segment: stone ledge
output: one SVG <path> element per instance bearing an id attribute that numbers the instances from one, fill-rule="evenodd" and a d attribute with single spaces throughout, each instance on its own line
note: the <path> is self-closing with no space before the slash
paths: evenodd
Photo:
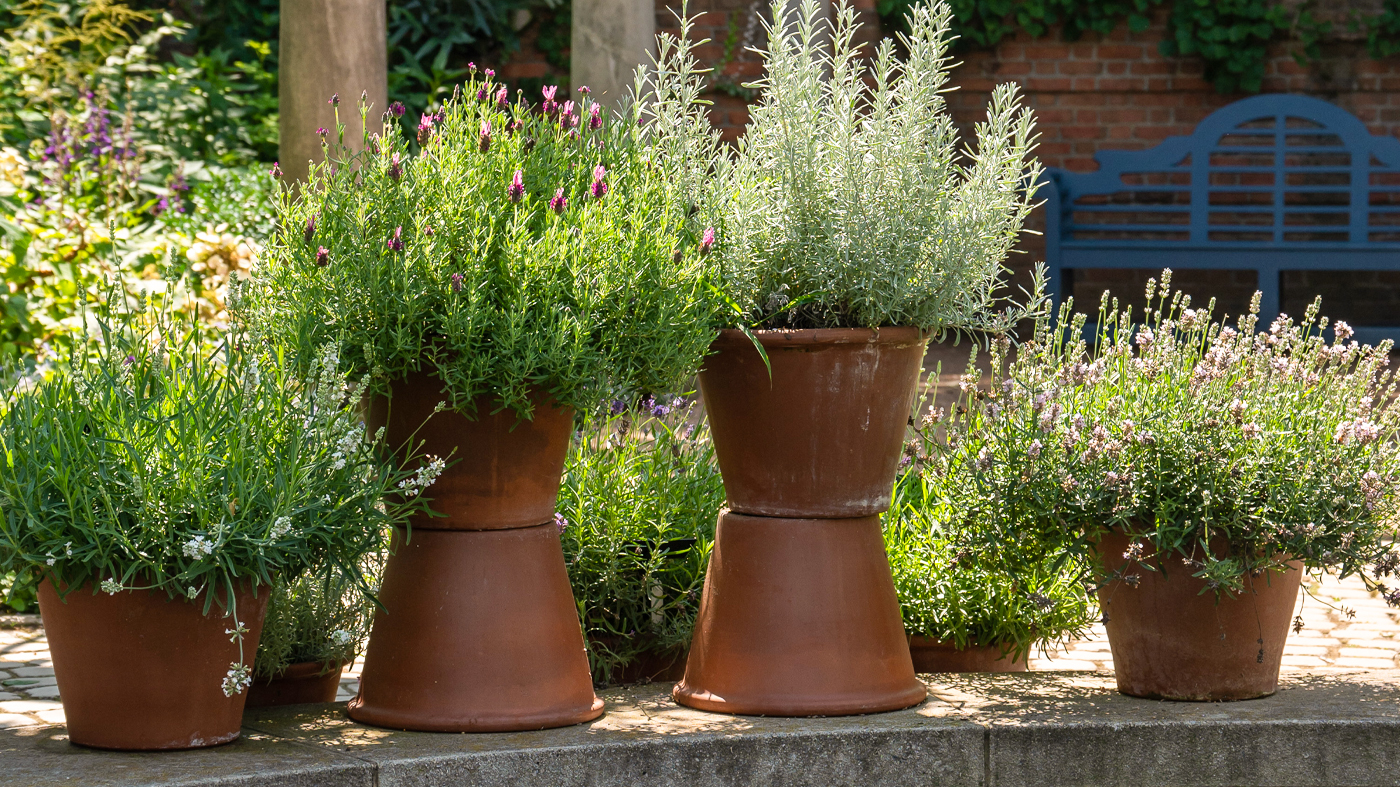
<path id="1" fill-rule="evenodd" d="M 334 787 L 636 785 L 651 787 L 754 785 L 782 787 L 957 785 L 1299 785 L 1400 785 L 1400 670 L 1288 675 L 1276 696 L 1247 702 L 1210 704 L 1156 702 L 1117 695 L 1110 674 L 1086 672 L 927 676 L 932 697 L 915 709 L 863 717 L 800 719 L 719 716 L 679 707 L 669 700 L 669 685 L 657 684 L 603 692 L 609 712 L 593 724 L 539 732 L 475 735 L 403 732 L 366 727 L 348 721 L 340 704 L 250 710 L 242 740 L 218 749 L 162 754 L 127 754 L 92 751 L 68 745 L 62 727 L 26 727 L 0 732 L 0 783 L 38 787 L 61 784 Z"/>

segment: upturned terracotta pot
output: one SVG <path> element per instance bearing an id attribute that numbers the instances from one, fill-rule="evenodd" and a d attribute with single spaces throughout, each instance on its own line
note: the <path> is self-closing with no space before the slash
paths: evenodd
<path id="1" fill-rule="evenodd" d="M 552 519 L 573 428 L 573 410 L 556 406 L 544 395 L 535 396 L 532 420 L 521 420 L 510 408 L 491 413 L 501 405 L 489 396 L 478 399 L 475 420 L 450 410 L 435 412 L 438 403 L 451 400 L 436 376 L 417 371 L 394 385 L 391 397 L 372 397 L 367 404 L 366 424 L 371 433 L 384 426 L 387 444 L 398 451 L 412 440 L 419 456 L 432 455 L 454 462 L 425 493 L 433 499 L 432 510 L 445 516 L 417 516 L 412 523 L 413 529 L 480 530 L 534 526 Z"/>
<path id="2" fill-rule="evenodd" d="M 910 635 L 909 648 L 915 672 L 920 674 L 974 672 L 1024 672 L 1028 670 L 1028 658 L 1014 659 L 1005 654 L 1000 647 L 988 646 L 973 646 L 961 649 L 950 643 L 924 636 Z"/>
<path id="3" fill-rule="evenodd" d="M 1136 589 L 1124 580 L 1113 580 L 1099 591 L 1119 691 L 1127 695 L 1160 699 L 1202 701 L 1239 700 L 1267 696 L 1276 692 L 1282 656 L 1301 583 L 1301 564 L 1294 562 L 1289 570 L 1245 578 L 1245 590 L 1232 599 L 1208 590 L 1175 555 L 1160 562 L 1148 558 L 1158 572 L 1139 567 L 1126 570 L 1139 578 Z M 1128 562 L 1123 556 L 1131 541 L 1125 534 L 1108 533 L 1096 545 L 1102 564 L 1111 571 L 1117 571 Z"/>
<path id="4" fill-rule="evenodd" d="M 343 667 L 341 663 L 327 664 L 320 662 L 302 662 L 289 665 L 283 673 L 276 677 L 255 680 L 249 688 L 246 707 L 255 707 L 334 702 L 339 688 Z"/>
<path id="5" fill-rule="evenodd" d="M 216 601 L 209 616 L 202 615 L 204 599 L 172 599 L 163 591 L 129 591 L 93 594 L 91 584 L 70 591 L 62 600 L 48 578 L 39 585 L 39 604 L 65 713 L 69 739 L 73 744 L 114 750 L 165 750 L 199 748 L 224 744 L 238 738 L 247 692 L 226 697 L 221 686 L 231 666 L 240 660 L 239 645 L 224 632 L 233 626 Z M 270 592 L 263 587 L 254 598 L 252 586 L 244 584 L 234 593 L 239 622 L 247 628 L 242 647 L 244 662 L 250 667 L 259 642 Z"/>
<path id="6" fill-rule="evenodd" d="M 603 703 L 594 696 L 582 633 L 565 566 L 558 529 L 552 522 L 534 527 L 477 531 L 414 530 L 406 543 L 398 532 L 384 575 L 358 696 L 348 704 L 349 715 L 358 722 L 393 728 L 431 731 L 484 732 L 542 729 L 589 721 L 602 714 Z"/>
<path id="7" fill-rule="evenodd" d="M 905 708 L 925 700 L 926 688 L 915 676 L 877 516 L 842 519 L 796 519 L 757 517 L 726 511 L 721 513 L 684 678 L 672 692 L 677 701 L 690 707 L 727 713 L 777 716 L 852 715 Z"/>
<path id="8" fill-rule="evenodd" d="M 778 517 L 817 518 L 862 517 L 887 511 L 925 352 L 926 338 L 916 328 L 828 329 L 756 332 L 771 365 L 771 375 L 749 337 L 737 330 L 724 330 L 714 342 L 699 379 L 717 457 L 731 509 L 737 513 Z"/>

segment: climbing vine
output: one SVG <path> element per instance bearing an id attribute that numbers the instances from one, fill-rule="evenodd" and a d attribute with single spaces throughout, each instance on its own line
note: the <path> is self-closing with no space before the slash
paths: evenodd
<path id="1" fill-rule="evenodd" d="M 1259 92 L 1270 45 L 1284 40 L 1294 43 L 1294 57 L 1304 64 L 1318 56 L 1320 40 L 1331 30 L 1331 23 L 1319 21 L 1312 11 L 1313 0 L 1296 5 L 1270 0 L 950 0 L 962 46 L 991 47 L 1007 36 L 1022 30 L 1038 38 L 1060 24 L 1062 37 L 1073 42 L 1087 32 L 1106 34 L 1125 21 L 1132 32 L 1143 32 L 1151 25 L 1151 13 L 1159 7 L 1169 7 L 1166 37 L 1158 46 L 1165 56 L 1199 56 L 1205 64 L 1205 77 L 1222 93 Z M 1378 59 L 1400 53 L 1400 0 L 1384 0 L 1382 14 L 1372 19 L 1352 18 L 1350 25 L 1366 28 L 1369 55 Z M 885 24 L 901 28 L 907 9 L 921 0 L 877 0 L 877 8 Z"/>

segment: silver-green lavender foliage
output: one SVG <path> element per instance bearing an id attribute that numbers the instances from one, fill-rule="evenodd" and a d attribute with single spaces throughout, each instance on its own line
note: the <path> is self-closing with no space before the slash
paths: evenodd
<path id="1" fill-rule="evenodd" d="M 634 105 L 612 114 L 580 91 L 572 101 L 565 88 L 547 87 L 534 107 L 521 96 L 511 102 L 505 86 L 488 71 L 473 74 L 458 97 L 426 117 L 419 129 L 417 155 L 397 130 L 369 139 L 362 154 L 328 144 L 329 164 L 315 166 L 299 197 L 288 189 L 278 202 L 278 227 L 258 271 L 261 323 L 301 357 L 325 342 L 336 342 L 350 371 L 371 376 L 371 390 L 382 392 L 410 371 L 425 369 L 444 379 L 452 408 L 473 416 L 480 402 L 529 415 L 533 391 L 542 390 L 564 405 L 587 411 L 611 396 L 682 391 L 712 338 L 713 298 L 698 237 L 687 219 L 689 199 L 651 130 L 634 121 L 646 108 Z M 681 123 L 697 106 L 677 106 Z"/>
<path id="2" fill-rule="evenodd" d="M 366 587 L 377 591 L 387 546 L 385 541 L 381 550 L 367 554 L 361 564 L 361 575 L 352 581 L 339 574 L 329 574 L 312 567 L 298 575 L 278 577 L 273 585 L 253 670 L 254 677 L 264 679 L 276 678 L 294 663 L 317 662 L 338 671 L 339 667 L 354 660 L 368 636 L 375 606 L 371 596 L 364 591 Z"/>
<path id="3" fill-rule="evenodd" d="M 366 434 L 357 411 L 362 388 L 339 375 L 333 349 L 317 358 L 305 376 L 296 375 L 282 357 L 236 331 L 214 350 L 199 342 L 193 328 L 172 321 L 171 314 L 111 297 L 95 319 L 102 331 L 93 356 L 70 357 L 47 377 L 6 388 L 0 412 L 0 571 L 31 571 L 81 592 L 157 589 L 204 606 L 227 606 L 234 583 L 248 581 L 266 588 L 280 575 L 295 575 L 312 566 L 363 586 L 358 567 L 362 556 L 378 548 L 383 528 L 402 523 L 424 506 L 418 475 L 392 470 L 379 461 L 379 437 Z"/>
<path id="4" fill-rule="evenodd" d="M 994 519 L 1005 542 L 1029 540 L 1087 550 L 1106 527 L 1137 537 L 1133 551 L 1144 570 L 1186 570 L 1226 595 L 1242 589 L 1244 577 L 1297 559 L 1311 570 L 1360 575 L 1372 587 L 1400 564 L 1391 547 L 1400 510 L 1400 419 L 1394 370 L 1388 370 L 1390 341 L 1376 348 L 1356 344 L 1346 323 L 1338 322 L 1329 343 L 1316 301 L 1299 323 L 1282 315 L 1263 331 L 1256 330 L 1258 302 L 1232 325 L 1214 319 L 1213 305 L 1193 310 L 1188 296 L 1170 290 L 1170 270 L 1148 285 L 1148 312 L 1139 317 L 1106 301 L 1100 305 L 1098 342 L 1091 348 L 1081 338 L 1085 317 L 1062 309 L 1060 331 L 1044 320 L 1008 366 L 1005 347 L 995 349 L 990 389 L 981 387 L 981 374 L 970 367 L 960 405 L 948 421 L 940 460 L 968 478 L 965 506 L 1007 513 Z"/>
<path id="5" fill-rule="evenodd" d="M 726 181 L 718 247 L 723 261 L 724 288 L 745 323 L 776 327 L 914 326 L 938 332 L 951 329 L 1002 330 L 1026 314 L 1023 309 L 997 310 L 1008 270 L 1003 265 L 1030 210 L 1040 166 L 1029 157 L 1035 141 L 1033 115 L 1021 106 L 1014 84 L 994 89 L 986 120 L 975 127 L 976 149 L 963 151 L 943 96 L 948 78 L 951 11 L 946 3 L 915 7 L 902 45 L 907 53 L 901 60 L 894 40 L 883 40 L 869 69 L 855 40 L 858 24 L 854 8 L 843 0 L 834 4 L 834 23 L 823 19 L 819 0 L 804 0 L 795 13 L 787 2 L 774 0 L 764 60 L 767 75 L 754 85 L 762 90 Z M 1030 308 L 1039 307 L 1039 293 L 1031 293 Z"/>

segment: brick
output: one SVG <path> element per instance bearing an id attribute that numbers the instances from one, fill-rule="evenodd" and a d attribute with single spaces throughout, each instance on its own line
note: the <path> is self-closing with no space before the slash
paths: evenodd
<path id="1" fill-rule="evenodd" d="M 1140 60 L 1144 55 L 1144 48 L 1138 45 L 1110 44 L 1105 43 L 1097 46 L 1095 56 L 1100 59 Z"/>
<path id="2" fill-rule="evenodd" d="M 1023 51 L 1025 60 L 1064 60 L 1069 58 L 1070 50 L 1069 46 L 1049 44 L 1033 44 L 1024 46 Z"/>
<path id="3" fill-rule="evenodd" d="M 1057 62 L 1058 73 L 1068 75 L 1090 75 L 1102 73 L 1103 68 L 1103 63 L 1095 61 L 1086 61 L 1069 60 Z"/>
<path id="4" fill-rule="evenodd" d="M 1102 77 L 1097 80 L 1096 89 L 1101 91 L 1122 92 L 1126 92 L 1139 91 L 1144 89 L 1146 84 L 1144 80 L 1135 78 L 1118 78 Z"/>

